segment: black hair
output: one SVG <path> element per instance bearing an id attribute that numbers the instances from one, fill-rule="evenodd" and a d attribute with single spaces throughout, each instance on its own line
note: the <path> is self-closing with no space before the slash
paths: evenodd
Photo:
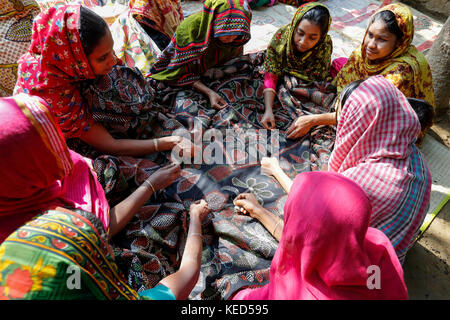
<path id="1" fill-rule="evenodd" d="M 418 116 L 422 131 L 432 126 L 433 125 L 433 121 L 434 115 L 435 114 L 433 106 L 424 100 L 415 98 L 407 98 L 410 104 Z"/>
<path id="2" fill-rule="evenodd" d="M 138 22 L 140 25 L 149 36 L 155 43 L 162 52 L 170 43 L 170 38 L 165 35 L 161 32 L 152 27 L 156 23 L 151 20 L 151 19 L 142 16 L 141 19 L 138 19 Z"/>
<path id="3" fill-rule="evenodd" d="M 365 81 L 364 79 L 361 79 L 354 81 L 349 84 L 346 86 L 345 86 L 340 95 L 341 106 L 343 107 L 344 106 L 346 101 L 348 98 L 356 88 L 358 88 L 361 83 Z"/>
<path id="4" fill-rule="evenodd" d="M 321 34 L 321 38 L 322 38 L 326 35 L 329 25 L 330 14 L 327 8 L 323 6 L 316 6 L 305 13 L 300 21 L 304 20 L 305 19 L 312 22 L 320 27 Z"/>
<path id="5" fill-rule="evenodd" d="M 108 25 L 104 19 L 100 16 L 91 10 L 82 6 L 81 5 L 80 12 L 79 33 L 82 46 L 86 57 L 90 55 L 103 37 L 106 35 L 108 29 Z"/>
<path id="6" fill-rule="evenodd" d="M 403 33 L 400 29 L 397 22 L 395 14 L 392 11 L 386 10 L 380 12 L 375 15 L 370 23 L 370 25 L 374 22 L 378 20 L 379 20 L 383 21 L 386 25 L 388 30 L 397 37 L 397 41 L 398 40 L 402 39 L 403 35 Z"/>

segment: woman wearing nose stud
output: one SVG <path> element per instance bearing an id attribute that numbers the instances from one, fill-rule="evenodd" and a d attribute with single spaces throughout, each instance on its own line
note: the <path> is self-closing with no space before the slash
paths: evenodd
<path id="1" fill-rule="evenodd" d="M 275 33 L 267 49 L 267 57 L 265 63 L 264 97 L 265 105 L 265 112 L 261 120 L 261 124 L 267 129 L 273 129 L 276 127 L 273 109 L 273 105 L 276 94 L 277 83 L 279 78 L 285 75 L 293 76 L 305 82 L 332 80 L 329 73 L 331 61 L 332 45 L 331 37 L 327 34 L 331 23 L 331 19 L 328 9 L 322 4 L 316 2 L 303 5 L 296 12 L 290 24 L 282 27 Z M 297 130 L 295 125 L 300 121 L 295 121 L 292 126 L 288 129 L 288 138 L 295 138 Z M 310 116 L 302 116 L 296 120 L 307 118 Z"/>
<path id="2" fill-rule="evenodd" d="M 414 25 L 413 16 L 409 8 L 405 5 L 398 3 L 380 8 L 370 19 L 365 33 L 362 44 L 353 51 L 348 60 L 344 58 L 335 59 L 332 64 L 331 73 L 338 73 L 331 83 L 336 86 L 338 95 L 349 84 L 357 80 L 362 80 L 375 75 L 382 75 L 399 89 L 406 97 L 421 99 L 435 107 L 435 103 L 432 76 L 429 65 L 425 57 L 412 43 L 414 32 Z M 305 133 L 313 126 L 330 124 L 335 125 L 340 114 L 340 104 L 336 102 L 336 113 L 325 114 L 313 117 L 312 125 L 305 129 Z M 425 127 L 418 135 L 419 142 L 425 134 L 427 129 Z M 323 120 L 328 116 L 331 121 Z"/>
<path id="3" fill-rule="evenodd" d="M 414 36 L 414 25 L 412 13 L 406 5 L 400 4 L 392 4 L 382 8 L 372 16 L 361 45 L 355 49 L 346 63 L 333 81 L 339 92 L 348 84 L 354 81 L 367 78 L 371 76 L 381 74 L 398 88 L 407 97 L 422 99 L 434 106 L 435 105 L 431 71 L 425 56 L 417 50 L 415 46 L 411 44 Z"/>

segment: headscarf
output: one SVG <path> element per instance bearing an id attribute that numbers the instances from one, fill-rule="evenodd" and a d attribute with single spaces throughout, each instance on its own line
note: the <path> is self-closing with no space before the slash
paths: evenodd
<path id="1" fill-rule="evenodd" d="M 391 241 L 401 261 L 412 244 L 426 212 L 430 200 L 431 184 L 431 177 L 424 157 L 414 144 L 420 129 L 420 124 L 416 114 L 401 91 L 390 82 L 380 75 L 369 78 L 358 86 L 350 95 L 343 106 L 337 126 L 335 146 L 330 158 L 328 166 L 330 171 L 341 173 L 361 185 L 366 192 L 372 204 L 372 214 L 370 225 L 379 229 L 385 233 Z"/>
<path id="2" fill-rule="evenodd" d="M 154 0 L 150 1 L 146 0 L 132 0 L 129 2 L 130 12 L 131 16 L 138 22 L 156 30 L 163 34 L 170 39 L 174 34 L 179 25 L 184 18 L 181 6 L 181 0 Z"/>
<path id="3" fill-rule="evenodd" d="M 101 222 L 95 216 L 90 213 L 79 210 L 69 210 L 62 208 L 50 210 L 30 221 L 11 234 L 0 246 L 0 300 L 8 299 L 45 300 L 84 300 L 91 299 L 111 300 L 138 299 L 138 294 L 127 285 L 126 279 L 114 261 L 114 257 L 109 249 Z"/>
<path id="4" fill-rule="evenodd" d="M 52 207 L 65 206 L 81 209 L 94 213 L 102 222 L 107 231 L 109 224 L 109 207 L 103 190 L 96 178 L 87 159 L 68 149 L 61 132 L 42 99 L 24 94 L 20 94 L 16 96 L 0 99 L 0 151 L 0 173 L 2 180 L 0 187 L 0 243 L 12 232 L 34 216 Z"/>
<path id="5" fill-rule="evenodd" d="M 260 300 L 330 300 L 353 299 L 408 299 L 407 290 L 404 282 L 402 267 L 388 238 L 379 230 L 369 227 L 371 205 L 363 189 L 354 182 L 340 174 L 316 171 L 301 173 L 295 178 L 284 207 L 284 227 L 278 247 L 270 267 L 270 282 L 261 288 L 240 290 L 233 299 Z M 370 278 L 373 266 L 379 267 L 379 286 L 370 289 L 368 285 L 378 285 Z"/>
<path id="6" fill-rule="evenodd" d="M 47 102 L 63 133 L 66 138 L 81 136 L 83 132 L 88 130 L 94 124 L 92 119 L 83 103 L 79 88 L 81 82 L 88 79 L 94 79 L 95 75 L 84 52 L 80 39 L 79 31 L 80 5 L 66 5 L 51 8 L 37 16 L 33 23 L 32 42 L 28 52 L 19 59 L 18 78 L 14 93 L 22 92 L 39 96 Z"/>
<path id="7" fill-rule="evenodd" d="M 290 24 L 281 27 L 274 35 L 267 49 L 267 57 L 265 63 L 265 71 L 280 76 L 286 74 L 291 75 L 306 81 L 323 81 L 327 79 L 331 80 L 329 72 L 331 61 L 332 47 L 332 42 L 331 38 L 327 33 L 331 23 L 331 17 L 329 20 L 328 26 L 325 33 L 321 35 L 321 38 L 314 48 L 300 55 L 296 53 L 293 43 L 293 38 L 299 24 L 304 15 L 313 8 L 321 6 L 326 8 L 326 6 L 317 2 L 306 4 L 298 8 Z"/>
<path id="8" fill-rule="evenodd" d="M 180 85 L 189 84 L 199 79 L 201 74 L 211 67 L 225 62 L 241 54 L 243 45 L 250 40 L 250 26 L 252 14 L 246 0 L 205 0 L 203 10 L 188 17 L 180 24 L 168 47 L 158 57 L 151 69 L 151 77 L 157 80 L 173 82 Z M 240 38 L 229 44 L 222 44 L 217 38 L 236 34 Z"/>
<path id="9" fill-rule="evenodd" d="M 369 21 L 370 24 L 373 20 L 373 17 L 379 12 L 387 10 L 395 14 L 397 23 L 403 34 L 401 42 L 394 51 L 380 62 L 376 64 L 370 62 L 367 57 L 363 43 L 368 31 L 367 28 L 361 45 L 353 51 L 347 62 L 334 79 L 333 84 L 337 87 L 338 93 L 347 85 L 356 80 L 365 79 L 371 76 L 380 74 L 390 81 L 401 91 L 408 97 L 412 97 L 422 99 L 435 106 L 434 92 L 431 70 L 429 65 L 424 55 L 418 51 L 416 47 L 411 44 L 414 36 L 414 26 L 412 13 L 406 5 L 397 3 L 383 7 L 376 12 Z"/>
<path id="10" fill-rule="evenodd" d="M 17 79 L 17 60 L 26 52 L 27 52 L 31 42 L 31 26 L 33 19 L 40 11 L 39 5 L 33 0 L 2 0 L 0 7 L 0 96 L 11 96 Z"/>

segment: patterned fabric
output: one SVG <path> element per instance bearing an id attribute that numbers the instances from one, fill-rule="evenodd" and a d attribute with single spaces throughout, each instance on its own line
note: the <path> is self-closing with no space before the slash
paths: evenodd
<path id="1" fill-rule="evenodd" d="M 148 74 L 152 65 L 153 65 L 157 56 L 161 52 L 156 44 L 146 32 L 138 21 L 134 19 L 129 10 L 127 10 L 118 17 L 110 27 L 111 32 L 114 40 L 114 50 L 118 58 L 122 60 L 127 67 L 139 69 L 143 74 Z"/>
<path id="2" fill-rule="evenodd" d="M 404 35 L 398 47 L 387 57 L 377 64 L 372 63 L 367 59 L 365 49 L 362 44 L 352 52 L 348 61 L 333 81 L 339 92 L 347 85 L 356 80 L 368 78 L 369 76 L 381 74 L 395 85 L 398 89 L 404 93 L 406 97 L 412 97 L 422 99 L 435 106 L 434 91 L 431 71 L 428 63 L 424 55 L 418 51 L 416 47 L 411 44 L 414 34 L 414 29 L 413 16 L 409 8 L 405 5 L 398 3 L 380 8 L 374 15 L 381 11 L 388 10 L 395 14 L 397 23 Z M 367 33 L 367 28 L 366 31 L 363 40 Z"/>
<path id="3" fill-rule="evenodd" d="M 168 109 L 155 103 L 155 90 L 152 86 L 152 82 L 145 78 L 139 70 L 125 66 L 115 65 L 107 75 L 98 77 L 93 81 L 85 81 L 82 87 L 82 92 L 84 99 L 90 110 L 95 121 L 101 123 L 114 138 L 145 139 L 152 138 L 155 134 L 155 122 L 159 112 L 168 112 Z"/>
<path id="4" fill-rule="evenodd" d="M 61 208 L 48 211 L 24 225 L 8 237 L 6 241 L 0 246 L 0 300 L 9 299 L 36 299 L 45 300 L 52 299 L 65 300 L 96 299 L 109 300 L 138 299 L 137 293 L 128 286 L 123 275 L 118 268 L 104 238 L 104 231 L 100 222 L 95 223 L 95 216 L 89 213 L 78 210 L 73 211 Z"/>
<path id="5" fill-rule="evenodd" d="M 261 53 L 236 57 L 223 66 L 210 69 L 200 79 L 221 96 L 230 106 L 220 111 L 212 110 L 204 96 L 199 92 L 181 87 L 176 89 L 158 81 L 150 82 L 154 96 L 152 102 L 153 108 L 166 107 L 168 112 L 156 112 L 153 131 L 155 137 L 171 135 L 177 127 L 191 131 L 198 124 L 204 135 L 194 136 L 194 141 L 204 138 L 200 164 L 182 163 L 181 178 L 173 184 L 147 201 L 145 205 L 123 230 L 113 240 L 117 263 L 126 275 L 130 285 L 139 292 L 156 285 L 160 280 L 178 269 L 186 239 L 189 222 L 188 208 L 193 201 L 205 199 L 214 213 L 204 223 L 204 244 L 202 266 L 199 283 L 191 294 L 191 299 L 227 299 L 237 290 L 243 287 L 264 285 L 268 281 L 269 267 L 278 243 L 259 222 L 247 216 L 235 215 L 233 201 L 236 195 L 244 191 L 252 191 L 265 207 L 281 217 L 286 195 L 278 183 L 270 177 L 261 174 L 259 159 L 264 155 L 278 155 L 284 168 L 292 178 L 304 171 L 325 169 L 333 146 L 334 131 L 332 127 L 316 128 L 303 138 L 295 141 L 286 139 L 285 132 L 294 119 L 303 114 L 328 112 L 328 110 L 309 101 L 297 99 L 284 83 L 274 107 L 279 136 L 266 132 L 259 122 L 264 112 L 263 81 L 265 53 Z M 117 201 L 126 196 L 154 170 L 174 157 L 168 152 L 152 154 L 141 160 L 122 157 L 114 159 L 106 155 L 95 159 L 96 172 L 108 189 L 107 196 Z M 139 95 L 146 95 L 151 89 L 139 80 L 131 81 L 133 75 L 129 73 L 127 88 Z M 96 91 L 98 101 L 102 101 L 102 93 L 112 96 L 116 86 L 109 82 L 110 88 Z M 221 134 L 223 138 L 214 143 L 207 138 L 207 134 Z M 120 110 L 107 107 L 111 116 L 115 109 L 120 117 Z"/>
<path id="6" fill-rule="evenodd" d="M 281 239 L 270 268 L 270 283 L 259 289 L 248 289 L 238 292 L 234 299 L 263 300 L 329 300 L 368 299 L 372 300 L 387 299 L 408 299 L 407 289 L 403 277 L 403 270 L 390 241 L 380 230 L 369 227 L 371 204 L 363 189 L 353 181 L 337 173 L 323 172 L 309 172 L 298 175 L 294 181 L 284 208 L 284 225 Z M 368 287 L 368 270 L 373 265 L 378 266 L 382 271 L 380 275 L 381 288 L 374 290 Z"/>
<path id="7" fill-rule="evenodd" d="M 69 0 L 36 0 L 41 9 L 42 12 L 46 11 L 51 8 L 57 6 L 65 5 L 69 3 L 67 2 L 72 2 Z M 73 0 L 79 2 L 82 0 Z M 90 0 L 86 0 L 88 1 Z"/>
<path id="8" fill-rule="evenodd" d="M 51 115 L 45 107 L 44 102 L 38 98 L 21 95 L 14 97 L 0 98 L 0 119 L 2 128 L 0 138 L 1 150 L 8 150 L 8 152 L 1 152 L 0 157 L 2 181 L 0 188 L 0 242 L 4 240 L 11 232 L 35 215 L 49 203 L 60 203 L 58 199 L 63 193 L 62 186 L 56 181 L 62 179 L 73 171 L 73 163 L 64 141 Z"/>
<path id="9" fill-rule="evenodd" d="M 109 207 L 102 189 L 90 167 L 90 163 L 78 154 L 68 150 L 63 136 L 42 99 L 21 94 L 10 98 L 1 98 L 0 103 L 0 124 L 2 128 L 0 139 L 0 146 L 2 150 L 9 150 L 0 154 L 0 172 L 3 182 L 0 187 L 0 242 L 4 240 L 9 234 L 34 216 L 53 206 L 69 206 L 89 211 L 96 215 L 102 222 L 107 231 L 109 224 Z"/>
<path id="10" fill-rule="evenodd" d="M 279 2 L 294 6 L 300 6 L 306 3 L 313 2 L 317 0 L 278 0 Z"/>
<path id="11" fill-rule="evenodd" d="M 337 128 L 335 147 L 329 161 L 329 170 L 341 173 L 358 183 L 365 189 L 372 204 L 372 214 L 370 225 L 383 231 L 391 241 L 401 261 L 412 244 L 423 220 L 429 204 L 431 188 L 431 177 L 425 160 L 414 144 L 417 135 L 420 130 L 420 124 L 414 111 L 403 94 L 390 82 L 380 75 L 369 78 L 364 82 L 350 95 L 342 109 Z"/>
<path id="12" fill-rule="evenodd" d="M 277 3 L 277 0 L 250 0 L 248 1 L 251 8 L 253 9 L 265 6 L 269 7 L 272 6 Z"/>
<path id="13" fill-rule="evenodd" d="M 0 8 L 0 97 L 11 96 L 17 79 L 17 61 L 21 55 L 27 52 L 29 46 L 31 41 L 31 27 L 33 18 L 38 14 L 40 10 L 38 4 L 33 0 L 2 0 Z"/>
<path id="14" fill-rule="evenodd" d="M 161 52 L 159 45 L 162 41 L 154 41 L 161 39 L 168 42 L 163 47 L 165 47 L 172 37 L 177 27 L 184 18 L 181 8 L 181 4 L 179 0 L 162 1 L 133 0 L 129 2 L 129 9 L 116 18 L 110 28 L 114 41 L 114 50 L 118 58 L 122 60 L 126 65 L 132 68 L 136 67 L 144 74 L 148 74 L 157 57 Z"/>
<path id="15" fill-rule="evenodd" d="M 170 39 L 171 39 L 180 23 L 184 18 L 181 6 L 181 0 L 154 0 L 150 1 L 146 0 L 130 0 L 129 4 L 131 16 L 138 22 L 156 30 L 163 34 Z"/>
<path id="16" fill-rule="evenodd" d="M 151 69 L 151 77 L 156 80 L 168 82 L 179 85 L 191 84 L 200 78 L 202 74 L 212 67 L 219 65 L 243 53 L 243 45 L 250 40 L 250 28 L 251 12 L 246 0 L 206 0 L 202 11 L 191 15 L 181 23 L 167 48 L 163 51 Z M 231 35 L 236 35 L 240 38 L 229 44 L 222 43 L 218 38 Z"/>
<path id="17" fill-rule="evenodd" d="M 78 30 L 80 11 L 80 5 L 68 5 L 59 7 L 52 7 L 46 12 L 41 13 L 34 21 L 33 28 L 32 42 L 29 51 L 19 59 L 18 79 L 15 90 L 16 93 L 23 92 L 39 96 L 47 102 L 65 137 L 79 136 L 91 126 L 93 121 L 83 103 L 79 88 L 80 82 L 89 79 L 94 79 L 95 76 L 83 51 Z"/>
<path id="18" fill-rule="evenodd" d="M 289 75 L 294 76 L 305 81 L 320 81 L 331 80 L 329 72 L 331 61 L 332 47 L 333 49 L 331 38 L 328 34 L 324 34 L 315 47 L 300 56 L 296 53 L 294 45 L 292 43 L 294 34 L 300 21 L 305 13 L 315 7 L 320 6 L 327 8 L 318 2 L 304 5 L 297 10 L 290 24 L 284 26 L 275 33 L 267 49 L 267 59 L 265 63 L 266 71 L 278 76 L 285 75 Z M 330 19 L 328 29 L 331 23 L 331 17 Z"/>

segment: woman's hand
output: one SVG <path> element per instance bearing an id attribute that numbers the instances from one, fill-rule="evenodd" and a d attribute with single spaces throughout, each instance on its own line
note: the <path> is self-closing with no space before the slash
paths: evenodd
<path id="1" fill-rule="evenodd" d="M 279 171 L 280 173 L 281 168 L 278 159 L 274 157 L 263 157 L 261 161 L 261 171 L 265 174 L 269 176 L 276 176 Z"/>
<path id="2" fill-rule="evenodd" d="M 263 126 L 265 128 L 271 130 L 276 128 L 276 124 L 274 115 L 271 109 L 266 109 L 266 110 L 260 122 Z"/>
<path id="3" fill-rule="evenodd" d="M 174 136 L 173 148 L 177 148 L 174 150 L 177 151 L 180 156 L 184 157 L 185 153 L 190 156 L 191 159 L 195 154 L 195 152 L 198 152 L 198 147 L 195 146 L 190 140 L 185 138 L 186 137 L 178 136 Z"/>
<path id="4" fill-rule="evenodd" d="M 228 106 L 228 105 L 219 94 L 214 91 L 210 90 L 208 94 L 209 99 L 212 107 L 217 110 L 220 110 Z"/>
<path id="5" fill-rule="evenodd" d="M 194 219 L 199 219 L 196 221 L 202 222 L 205 220 L 208 215 L 210 211 L 210 209 L 208 206 L 207 202 L 203 199 L 202 199 L 191 204 L 189 213 L 190 217 Z"/>
<path id="6" fill-rule="evenodd" d="M 263 208 L 259 203 L 256 198 L 252 193 L 241 193 L 235 198 L 233 202 L 235 206 L 243 208 L 239 210 L 244 214 L 250 214 L 251 217 L 256 218 L 258 217 L 259 211 Z"/>
<path id="7" fill-rule="evenodd" d="M 294 122 L 288 129 L 286 133 L 287 134 L 287 138 L 292 139 L 298 138 L 303 136 L 306 135 L 311 128 L 316 125 L 316 115 L 305 115 L 297 118 Z"/>
<path id="8" fill-rule="evenodd" d="M 160 168 L 151 175 L 147 180 L 150 182 L 154 189 L 154 191 L 164 189 L 173 183 L 176 179 L 180 177 L 181 168 L 179 164 L 172 163 L 168 165 Z"/>
<path id="9" fill-rule="evenodd" d="M 211 105 L 214 109 L 219 110 L 220 110 L 228 106 L 227 104 L 220 95 L 205 85 L 199 80 L 193 83 L 193 88 L 204 94 L 208 96 Z"/>

